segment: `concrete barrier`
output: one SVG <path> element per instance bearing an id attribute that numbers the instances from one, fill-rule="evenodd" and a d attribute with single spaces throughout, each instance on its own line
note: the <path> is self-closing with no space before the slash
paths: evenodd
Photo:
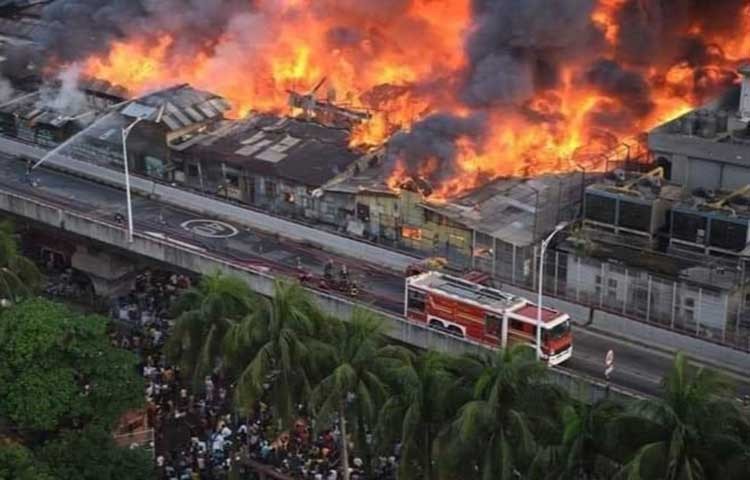
<path id="1" fill-rule="evenodd" d="M 702 361 L 745 374 L 750 368 L 750 355 L 742 351 L 723 346 L 671 331 L 667 329 L 639 322 L 603 311 L 595 311 L 593 325 L 596 329 L 640 341 L 648 345 L 652 345 L 661 349 L 671 351 L 682 351 L 693 357 Z"/>
<path id="2" fill-rule="evenodd" d="M 133 244 L 127 242 L 127 231 L 118 225 L 92 218 L 34 199 L 0 189 L 0 210 L 84 237 L 123 250 L 199 274 L 207 274 L 219 271 L 241 277 L 252 290 L 264 295 L 272 295 L 276 280 L 273 276 L 246 266 L 234 264 L 224 259 L 212 255 L 201 248 L 192 246 L 184 242 L 158 238 L 135 231 Z M 383 318 L 387 335 L 395 340 L 424 349 L 431 349 L 457 355 L 469 352 L 487 351 L 487 347 L 467 340 L 446 335 L 421 325 L 410 322 L 403 317 L 366 305 L 356 304 L 346 299 L 310 289 L 311 293 L 323 311 L 342 319 L 350 318 L 355 308 L 371 309 Z M 551 369 L 551 377 L 553 381 L 583 399 L 595 400 L 607 395 L 632 398 L 634 393 L 614 388 L 609 389 L 602 383 L 563 369 Z"/>
<path id="3" fill-rule="evenodd" d="M 725 369 L 743 373 L 750 369 L 750 355 L 742 351 L 689 336 L 654 325 L 649 324 L 625 317 L 545 295 L 544 300 L 544 305 L 569 313 L 573 322 L 580 327 L 588 328 L 603 333 L 610 334 L 659 350 L 671 353 L 682 351 L 699 362 Z M 537 293 L 509 285 L 503 285 L 503 289 L 516 295 L 535 300 Z"/>

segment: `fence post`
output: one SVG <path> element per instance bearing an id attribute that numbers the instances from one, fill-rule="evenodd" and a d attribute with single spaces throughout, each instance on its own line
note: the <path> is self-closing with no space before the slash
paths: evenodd
<path id="1" fill-rule="evenodd" d="M 496 271 L 497 257 L 498 254 L 497 249 L 497 239 L 494 237 L 492 237 L 492 273 L 495 278 L 500 277 Z M 515 268 L 515 247 L 514 245 L 513 264 L 513 268 Z M 515 277 L 513 273 L 512 278 L 514 282 Z"/>
<path id="2" fill-rule="evenodd" d="M 625 276 L 624 287 L 623 314 L 627 313 L 628 298 L 629 290 L 629 286 L 628 271 L 626 267 L 624 275 Z"/>
<path id="3" fill-rule="evenodd" d="M 702 288 L 699 288 L 698 305 L 696 319 L 696 336 L 700 336 L 700 320 L 702 312 Z"/>
<path id="4" fill-rule="evenodd" d="M 580 301 L 580 293 L 581 271 L 581 260 L 580 256 L 576 256 L 577 263 L 576 272 L 576 301 Z"/>
<path id="5" fill-rule="evenodd" d="M 725 314 L 724 321 L 722 325 L 722 342 L 726 343 L 726 334 L 727 322 L 729 321 L 730 315 L 729 294 L 727 294 L 725 300 Z"/>
<path id="6" fill-rule="evenodd" d="M 559 276 L 559 256 L 560 252 L 559 251 L 555 251 L 555 260 L 554 281 L 554 292 L 557 297 L 559 294 L 558 290 Z"/>
<path id="7" fill-rule="evenodd" d="M 677 303 L 677 282 L 673 282 L 673 292 L 671 310 L 671 324 L 670 326 L 671 330 L 674 330 L 675 319 L 676 315 Z"/>
<path id="8" fill-rule="evenodd" d="M 646 316 L 646 320 L 648 324 L 650 321 L 651 306 L 652 292 L 652 276 L 650 275 L 649 274 L 648 279 L 647 295 Z"/>
<path id="9" fill-rule="evenodd" d="M 601 262 L 600 278 L 601 280 L 600 287 L 599 306 L 601 307 L 603 306 L 603 302 L 605 286 L 606 282 L 605 273 L 605 266 L 604 262 Z"/>

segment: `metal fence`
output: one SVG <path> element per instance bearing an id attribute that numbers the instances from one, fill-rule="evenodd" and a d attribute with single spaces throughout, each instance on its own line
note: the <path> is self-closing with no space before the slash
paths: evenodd
<path id="1" fill-rule="evenodd" d="M 690 280 L 675 280 L 663 278 L 640 269 L 633 269 L 611 262 L 564 252 L 550 251 L 546 254 L 543 286 L 546 294 L 639 321 L 717 343 L 728 345 L 746 351 L 750 351 L 750 312 L 746 307 L 747 295 L 743 269 L 713 269 L 701 284 Z M 496 267 L 495 278 L 535 291 L 538 287 L 536 266 L 526 269 L 525 275 L 509 278 L 506 272 Z M 534 265 L 538 265 L 538 254 L 534 259 Z"/>

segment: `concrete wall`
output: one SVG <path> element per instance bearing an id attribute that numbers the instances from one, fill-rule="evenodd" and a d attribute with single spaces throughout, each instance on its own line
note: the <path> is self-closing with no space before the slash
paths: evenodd
<path id="1" fill-rule="evenodd" d="M 127 243 L 127 231 L 117 225 L 104 222 L 58 208 L 40 201 L 9 192 L 0 190 L 0 210 L 74 233 L 155 260 L 197 273 L 204 274 L 220 271 L 243 278 L 252 290 L 264 295 L 270 295 L 273 291 L 275 278 L 267 274 L 245 266 L 232 264 L 222 259 L 211 255 L 199 248 L 168 238 L 161 239 L 136 232 L 133 244 Z M 466 340 L 448 336 L 417 324 L 406 321 L 403 317 L 374 309 L 383 319 L 389 336 L 399 341 L 425 349 L 433 349 L 453 354 L 486 351 L 483 346 Z M 604 385 L 600 382 L 559 369 L 550 371 L 553 381 L 583 399 L 596 400 L 607 394 Z M 309 290 L 324 311 L 343 319 L 349 318 L 355 308 L 372 308 L 314 290 Z M 608 394 L 615 398 L 633 397 L 632 394 L 613 387 Z"/>

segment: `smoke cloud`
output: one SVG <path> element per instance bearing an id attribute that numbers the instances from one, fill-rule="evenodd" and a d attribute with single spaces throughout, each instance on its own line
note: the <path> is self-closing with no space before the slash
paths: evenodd
<path id="1" fill-rule="evenodd" d="M 480 143 L 482 138 L 487 132 L 487 122 L 483 115 L 476 114 L 466 118 L 448 114 L 434 114 L 413 125 L 410 131 L 395 134 L 389 142 L 387 159 L 393 165 L 400 164 L 410 175 L 424 177 L 428 180 L 437 182 L 451 177 L 457 173 L 455 169 L 459 148 L 457 144 L 459 139 L 465 139 L 475 143 Z"/>
<path id="2" fill-rule="evenodd" d="M 538 86 L 554 84 L 558 63 L 579 56 L 584 56 L 595 46 L 601 42 L 601 34 L 592 25 L 590 18 L 594 0 L 570 0 L 563 2 L 550 2 L 546 0 L 473 0 L 475 22 L 467 41 L 466 50 L 469 63 L 466 75 L 463 99 L 469 106 L 482 107 L 511 103 L 520 104 L 531 98 Z"/>
<path id="3" fill-rule="evenodd" d="M 0 103 L 6 102 L 12 98 L 14 94 L 14 89 L 11 84 L 9 80 L 1 76 L 0 77 Z"/>
<path id="4" fill-rule="evenodd" d="M 134 36 L 148 37 L 156 33 L 177 33 L 174 48 L 188 50 L 218 37 L 235 15 L 249 9 L 249 0 L 60 0 L 51 3 L 43 9 L 42 19 L 49 23 L 51 28 L 42 30 L 41 36 L 35 40 L 40 42 L 45 55 L 51 55 L 63 62 L 75 61 L 98 51 L 105 51 L 113 41 Z"/>
<path id="5" fill-rule="evenodd" d="M 465 31 L 450 35 L 413 12 L 433 8 L 437 2 L 426 0 L 183 0 L 57 0 L 43 7 L 42 19 L 51 25 L 40 33 L 38 51 L 9 51 L 2 68 L 21 77 L 28 75 L 29 63 L 36 66 L 72 64 L 108 50 L 116 40 L 142 38 L 148 45 L 157 35 L 170 34 L 169 59 L 192 59 L 201 56 L 202 88 L 239 94 L 253 108 L 270 108 L 285 103 L 285 87 L 302 91 L 318 80 L 306 78 L 292 86 L 276 84 L 268 53 L 289 38 L 313 51 L 306 61 L 319 79 L 328 76 L 327 88 L 337 88 L 335 74 L 345 77 L 346 90 L 335 93 L 347 102 L 355 97 L 374 110 L 396 100 L 416 105 L 418 121 L 390 139 L 387 158 L 403 165 L 411 174 L 427 176 L 433 183 L 461 172 L 457 164 L 463 145 L 469 144 L 476 153 L 500 147 L 487 144 L 489 130 L 512 117 L 540 127 L 555 141 L 579 112 L 566 112 L 560 85 L 608 98 L 587 109 L 587 117 L 574 119 L 584 130 L 579 137 L 587 139 L 604 129 L 619 134 L 653 113 L 659 88 L 698 103 L 735 79 L 732 68 L 720 69 L 725 53 L 714 42 L 742 35 L 740 20 L 750 0 L 624 0 L 620 3 L 601 0 L 469 0 L 471 17 Z M 424 47 L 444 41 L 446 37 L 460 39 L 459 61 L 446 61 L 438 55 L 424 63 Z M 381 72 L 385 55 L 394 68 L 375 83 L 358 82 L 365 72 Z M 80 99 L 73 88 L 67 89 L 69 106 L 60 97 L 45 100 L 64 109 L 72 109 Z M 670 85 L 669 74 L 673 65 L 691 73 L 678 85 Z M 394 59 L 410 62 L 417 58 L 421 71 L 401 73 Z M 608 5 L 616 31 L 596 19 L 598 10 Z M 59 78 L 64 88 L 69 87 L 76 72 L 67 71 Z M 298 36 L 296 28 L 314 24 L 312 37 Z M 544 143 L 528 137 L 524 142 L 533 147 Z M 227 71 L 248 72 L 244 75 L 226 75 Z M 164 71 L 171 72 L 175 65 L 167 64 Z M 293 71 L 294 64 L 280 66 Z"/>
<path id="6" fill-rule="evenodd" d="M 80 75 L 80 68 L 76 66 L 72 66 L 61 71 L 57 76 L 57 81 L 50 85 L 46 85 L 40 90 L 39 108 L 48 108 L 63 115 L 73 116 L 82 112 L 86 107 L 86 96 L 78 87 Z"/>

